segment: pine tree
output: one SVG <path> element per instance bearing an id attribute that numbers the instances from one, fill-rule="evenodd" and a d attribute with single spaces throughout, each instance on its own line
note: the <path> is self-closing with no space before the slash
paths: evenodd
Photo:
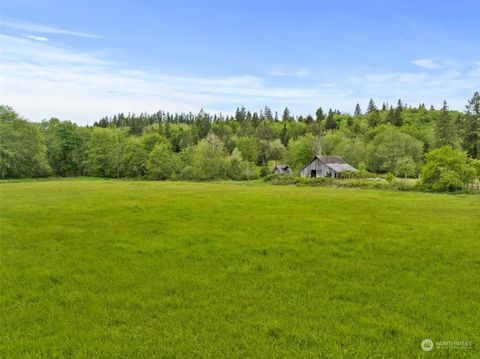
<path id="1" fill-rule="evenodd" d="M 370 112 L 378 110 L 376 105 L 374 101 L 372 100 L 374 99 L 370 99 L 367 109 L 367 113 L 371 113 Z"/>
<path id="2" fill-rule="evenodd" d="M 281 134 L 281 139 L 280 137 L 282 144 L 286 147 L 287 147 L 289 139 L 289 136 L 287 127 L 287 123 L 285 120 L 284 123 L 283 128 Z"/>
<path id="3" fill-rule="evenodd" d="M 264 112 L 264 116 L 265 120 L 270 121 L 274 120 L 273 119 L 272 113 L 271 109 L 267 106 L 265 106 Z"/>
<path id="4" fill-rule="evenodd" d="M 403 119 L 402 115 L 403 107 L 397 107 L 394 111 L 393 125 L 400 127 L 403 125 Z"/>
<path id="5" fill-rule="evenodd" d="M 480 158 L 480 93 L 476 92 L 468 103 L 466 107 L 466 116 L 465 131 L 463 141 L 463 147 L 471 157 L 476 158 Z"/>
<path id="6" fill-rule="evenodd" d="M 307 115 L 305 119 L 305 122 L 308 124 L 310 124 L 314 122 L 314 120 L 312 116 L 311 115 Z"/>
<path id="7" fill-rule="evenodd" d="M 334 114 L 335 114 L 330 108 L 326 121 L 325 128 L 328 129 L 334 129 L 338 128 L 338 125 L 336 121 L 335 122 Z"/>
<path id="8" fill-rule="evenodd" d="M 400 98 L 397 103 L 397 109 L 403 110 L 404 109 L 404 105 L 401 100 Z"/>
<path id="9" fill-rule="evenodd" d="M 439 148 L 448 145 L 455 147 L 457 135 L 456 132 L 455 124 L 452 118 L 449 113 L 449 109 L 446 101 L 444 101 L 439 117 L 435 124 L 434 130 L 435 136 L 435 144 L 437 148 Z"/>
<path id="10" fill-rule="evenodd" d="M 359 104 L 360 103 L 357 103 L 354 111 L 354 115 L 356 116 L 360 116 L 362 113 L 361 108 Z"/>
<path id="11" fill-rule="evenodd" d="M 385 120 L 387 124 L 393 125 L 395 121 L 395 112 L 391 107 L 390 110 L 388 112 Z"/>
<path id="12" fill-rule="evenodd" d="M 287 106 L 283 113 L 282 118 L 282 122 L 286 122 L 290 121 L 290 111 Z"/>
<path id="13" fill-rule="evenodd" d="M 319 123 L 321 122 L 325 119 L 325 115 L 323 111 L 322 107 L 319 107 L 316 111 L 316 122 Z"/>

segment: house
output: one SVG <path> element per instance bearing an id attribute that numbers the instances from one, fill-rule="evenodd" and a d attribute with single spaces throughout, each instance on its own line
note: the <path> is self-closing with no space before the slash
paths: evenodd
<path id="1" fill-rule="evenodd" d="M 289 165 L 276 165 L 273 170 L 273 174 L 278 174 L 293 175 L 293 172 Z"/>
<path id="2" fill-rule="evenodd" d="M 338 178 L 342 177 L 340 173 L 348 171 L 350 172 L 354 172 L 357 170 L 355 168 L 345 162 L 341 157 L 337 156 L 315 156 L 311 163 L 306 166 L 299 172 L 302 177 L 310 177 L 314 178 L 319 177 L 327 177 Z"/>

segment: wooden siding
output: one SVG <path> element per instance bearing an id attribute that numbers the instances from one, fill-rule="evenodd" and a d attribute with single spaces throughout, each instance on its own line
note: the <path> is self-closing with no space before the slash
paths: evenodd
<path id="1" fill-rule="evenodd" d="M 301 170 L 300 175 L 303 177 L 311 177 L 311 171 L 315 171 L 316 176 L 314 177 L 327 177 L 327 174 L 332 174 L 333 176 L 336 172 L 329 168 L 322 162 L 317 158 L 315 158 L 315 160 L 311 162 L 308 166 Z"/>

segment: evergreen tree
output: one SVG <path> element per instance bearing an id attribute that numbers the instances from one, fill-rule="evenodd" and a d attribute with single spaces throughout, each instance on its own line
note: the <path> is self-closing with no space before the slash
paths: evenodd
<path id="1" fill-rule="evenodd" d="M 369 113 L 373 111 L 377 111 L 378 110 L 376 105 L 374 101 L 372 100 L 374 99 L 370 99 L 367 109 L 367 113 Z"/>
<path id="2" fill-rule="evenodd" d="M 359 104 L 360 103 L 357 103 L 354 111 L 354 115 L 356 116 L 360 116 L 362 113 L 361 108 Z"/>
<path id="3" fill-rule="evenodd" d="M 395 121 L 395 112 L 391 107 L 388 112 L 385 120 L 387 124 L 393 125 Z"/>
<path id="4" fill-rule="evenodd" d="M 265 106 L 264 111 L 264 116 L 265 120 L 269 121 L 273 121 L 273 118 L 271 109 L 267 106 Z"/>
<path id="5" fill-rule="evenodd" d="M 463 142 L 463 147 L 471 157 L 476 158 L 480 158 L 480 93 L 477 91 L 469 101 L 466 107 L 466 118 L 464 135 Z"/>
<path id="6" fill-rule="evenodd" d="M 321 123 L 325 118 L 325 115 L 323 111 L 322 107 L 319 107 L 316 111 L 316 121 L 317 123 Z"/>
<path id="7" fill-rule="evenodd" d="M 286 122 L 285 121 L 282 129 L 281 136 L 280 140 L 285 147 L 288 145 L 289 137 L 289 135 Z"/>
<path id="8" fill-rule="evenodd" d="M 404 109 L 404 105 L 401 100 L 400 98 L 397 103 L 397 109 L 403 110 Z"/>
<path id="9" fill-rule="evenodd" d="M 397 107 L 394 111 L 394 115 L 393 122 L 392 124 L 398 127 L 401 127 L 403 124 L 403 118 L 402 114 L 403 108 L 401 107 Z"/>
<path id="10" fill-rule="evenodd" d="M 440 112 L 440 116 L 437 120 L 434 127 L 435 139 L 435 144 L 437 148 L 439 148 L 447 145 L 455 147 L 457 141 L 456 140 L 457 136 L 456 131 L 455 124 L 452 118 L 449 113 L 449 109 L 446 101 L 444 101 L 442 108 Z"/>
<path id="11" fill-rule="evenodd" d="M 335 119 L 334 117 L 335 113 L 330 109 L 326 120 L 325 127 L 327 129 L 336 129 L 338 128 L 338 124 Z"/>
<path id="12" fill-rule="evenodd" d="M 314 121 L 313 117 L 311 115 L 307 115 L 305 119 L 305 122 L 308 124 L 312 124 Z"/>
<path id="13" fill-rule="evenodd" d="M 287 106 L 283 113 L 282 118 L 282 122 L 286 122 L 290 121 L 290 111 Z"/>

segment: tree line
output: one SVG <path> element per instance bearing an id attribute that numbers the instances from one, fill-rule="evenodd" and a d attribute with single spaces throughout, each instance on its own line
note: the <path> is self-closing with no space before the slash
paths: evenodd
<path id="1" fill-rule="evenodd" d="M 2 178 L 16 178 L 55 175 L 59 176 L 138 177 L 162 180 L 169 179 L 175 180 L 252 179 L 269 174 L 274 163 L 288 163 L 296 172 L 318 154 L 342 156 L 347 162 L 360 169 L 378 173 L 390 172 L 403 177 L 416 177 L 430 152 L 446 146 L 454 150 L 464 152 L 467 158 L 480 159 L 480 95 L 477 91 L 468 102 L 463 112 L 451 111 L 445 101 L 441 109 L 421 105 L 414 107 L 404 104 L 400 99 L 394 107 L 385 103 L 378 107 L 371 99 L 364 112 L 358 103 L 352 115 L 331 109 L 324 111 L 320 106 L 314 115 L 292 116 L 287 107 L 280 116 L 267 107 L 258 112 L 247 111 L 244 107 L 238 108 L 233 116 L 210 114 L 202 110 L 198 114 L 158 112 L 154 114 L 119 114 L 101 119 L 92 126 L 79 126 L 72 122 L 53 118 L 37 123 L 28 122 L 8 106 L 0 106 L 0 172 Z"/>

